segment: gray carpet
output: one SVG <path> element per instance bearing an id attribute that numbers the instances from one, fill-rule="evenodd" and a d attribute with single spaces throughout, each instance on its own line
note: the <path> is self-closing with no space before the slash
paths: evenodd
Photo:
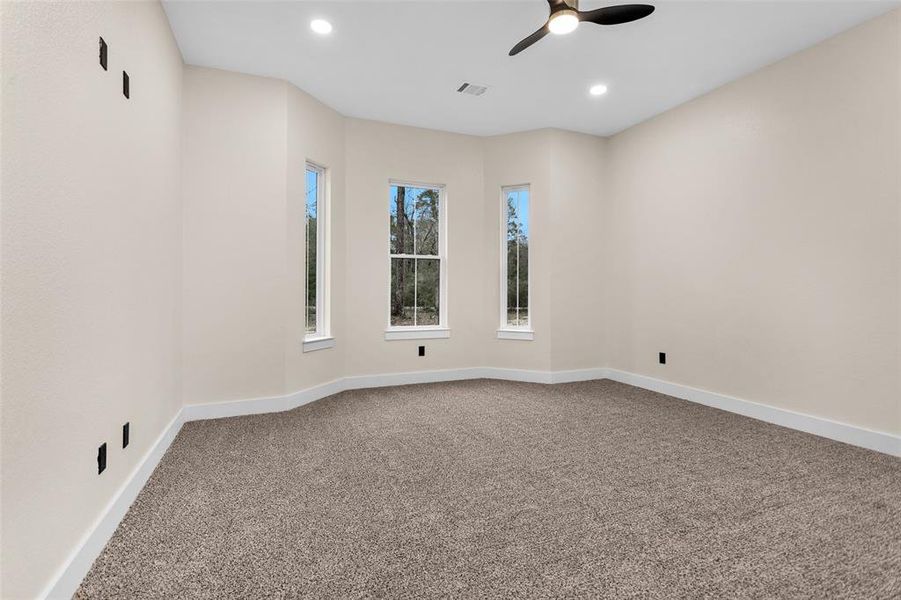
<path id="1" fill-rule="evenodd" d="M 880 598 L 901 598 L 901 460 L 609 381 L 546 385 L 481 380 L 346 392 L 290 412 L 187 423 L 77 592 L 78 598 Z"/>

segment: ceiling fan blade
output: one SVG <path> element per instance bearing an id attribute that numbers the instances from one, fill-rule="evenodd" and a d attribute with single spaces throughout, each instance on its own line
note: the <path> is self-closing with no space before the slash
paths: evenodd
<path id="1" fill-rule="evenodd" d="M 509 51 L 509 56 L 513 56 L 517 54 L 535 43 L 541 39 L 549 33 L 549 29 L 547 23 L 544 26 L 519 42 Z"/>
<path id="2" fill-rule="evenodd" d="M 610 6 L 594 10 L 579 12 L 578 16 L 580 21 L 584 21 L 591 22 L 602 25 L 615 25 L 634 21 L 646 17 L 655 11 L 655 6 L 640 4 L 631 4 L 625 5 Z"/>

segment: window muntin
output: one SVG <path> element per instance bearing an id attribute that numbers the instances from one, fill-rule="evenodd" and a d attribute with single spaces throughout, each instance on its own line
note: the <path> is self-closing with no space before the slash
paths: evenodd
<path id="1" fill-rule="evenodd" d="M 305 269 L 304 290 L 305 320 L 304 327 L 306 339 L 326 337 L 328 325 L 326 310 L 327 277 L 325 273 L 326 223 L 327 218 L 326 171 L 321 166 L 308 162 L 306 166 L 305 181 L 306 188 L 304 217 L 305 229 Z"/>
<path id="2" fill-rule="evenodd" d="M 389 328 L 445 327 L 446 313 L 443 309 L 444 277 L 444 253 L 443 214 L 444 186 L 391 182 L 389 196 L 389 221 L 390 287 Z"/>
<path id="3" fill-rule="evenodd" d="M 502 215 L 501 306 L 501 329 L 531 329 L 529 305 L 530 292 L 529 250 L 530 228 L 530 191 L 528 185 L 502 187 L 501 211 Z"/>

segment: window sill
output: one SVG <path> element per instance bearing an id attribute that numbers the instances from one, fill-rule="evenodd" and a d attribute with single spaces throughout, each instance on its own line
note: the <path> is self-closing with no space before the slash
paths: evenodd
<path id="1" fill-rule="evenodd" d="M 332 337 L 317 337 L 311 338 L 304 339 L 302 351 L 305 353 L 315 351 L 331 348 L 335 346 L 335 339 Z"/>
<path id="2" fill-rule="evenodd" d="M 534 338 L 534 331 L 530 329 L 497 329 L 497 339 L 514 340 L 519 340 L 532 341 Z"/>
<path id="3" fill-rule="evenodd" d="M 397 328 L 390 328 L 385 330 L 385 341 L 400 340 L 427 339 L 441 339 L 450 337 L 450 329 L 439 327 L 401 327 Z"/>

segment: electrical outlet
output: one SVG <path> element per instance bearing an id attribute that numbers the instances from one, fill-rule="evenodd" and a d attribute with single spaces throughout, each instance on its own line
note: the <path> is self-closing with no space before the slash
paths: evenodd
<path id="1" fill-rule="evenodd" d="M 422 357 L 425 356 L 425 346 L 422 346 L 422 345 L 418 347 L 418 356 Z"/>
<path id="2" fill-rule="evenodd" d="M 123 426 L 122 431 L 122 447 L 124 448 L 128 446 L 129 444 L 130 427 L 130 423 L 126 422 Z"/>
<path id="3" fill-rule="evenodd" d="M 107 459 L 107 445 L 105 442 L 99 447 L 97 456 L 98 470 L 98 474 L 100 474 L 106 469 Z"/>
<path id="4" fill-rule="evenodd" d="M 101 66 L 105 71 L 108 70 L 108 46 L 101 36 L 99 39 L 99 61 Z"/>
<path id="5" fill-rule="evenodd" d="M 666 364 L 666 353 L 664 352 L 659 352 L 658 356 L 659 364 Z"/>
<path id="6" fill-rule="evenodd" d="M 130 82 L 128 73 L 124 71 L 122 72 L 123 78 L 123 94 L 126 98 L 130 98 Z"/>

